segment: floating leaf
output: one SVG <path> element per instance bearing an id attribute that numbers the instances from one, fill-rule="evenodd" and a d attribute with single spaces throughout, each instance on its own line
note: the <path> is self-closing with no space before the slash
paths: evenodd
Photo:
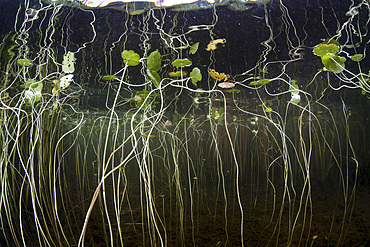
<path id="1" fill-rule="evenodd" d="M 209 68 L 208 73 L 213 79 L 220 81 L 227 81 L 230 76 L 230 75 L 223 73 L 216 72 L 214 69 L 210 69 Z"/>
<path id="2" fill-rule="evenodd" d="M 118 78 L 114 75 L 106 75 L 102 77 L 103 80 L 108 81 L 112 80 L 116 80 Z"/>
<path id="3" fill-rule="evenodd" d="M 146 137 L 153 138 L 157 136 L 155 135 L 153 135 L 141 134 L 142 137 Z"/>
<path id="4" fill-rule="evenodd" d="M 227 90 L 226 92 L 231 93 L 238 93 L 241 91 L 237 89 L 229 89 L 231 90 Z"/>
<path id="5" fill-rule="evenodd" d="M 339 50 L 339 46 L 335 44 L 320 44 L 316 46 L 315 46 L 314 50 L 314 54 L 321 57 L 330 54 L 337 54 Z"/>
<path id="6" fill-rule="evenodd" d="M 173 77 L 177 77 L 186 76 L 186 72 L 184 71 L 178 71 L 174 72 L 169 72 L 169 76 Z"/>
<path id="7" fill-rule="evenodd" d="M 71 81 L 73 80 L 73 76 L 74 76 L 73 74 L 69 74 L 67 75 L 66 75 L 61 78 L 60 77 L 59 85 L 61 89 L 65 89 L 69 86 Z"/>
<path id="8" fill-rule="evenodd" d="M 272 108 L 270 107 L 266 108 L 263 110 L 266 112 L 272 112 Z"/>
<path id="9" fill-rule="evenodd" d="M 43 88 L 43 86 L 42 82 L 37 82 L 39 83 L 35 83 L 30 86 L 29 89 L 24 91 L 25 100 L 29 106 L 30 104 L 32 107 L 35 103 L 40 101 L 42 96 L 41 92 Z"/>
<path id="10" fill-rule="evenodd" d="M 197 86 L 197 82 L 202 80 L 202 76 L 201 72 L 199 68 L 195 67 L 191 72 L 190 75 L 192 82 L 195 86 Z"/>
<path id="11" fill-rule="evenodd" d="M 31 87 L 31 85 L 38 85 L 34 82 L 37 82 L 33 79 L 27 79 L 23 85 L 20 85 L 20 87 L 25 88 L 27 89 Z"/>
<path id="12" fill-rule="evenodd" d="M 257 81 L 253 81 L 248 84 L 251 86 L 255 86 L 259 85 L 259 82 Z"/>
<path id="13" fill-rule="evenodd" d="M 198 42 L 196 43 L 195 43 L 191 46 L 189 50 L 189 54 L 195 54 L 197 51 L 199 47 L 199 42 Z"/>
<path id="14" fill-rule="evenodd" d="M 135 15 L 139 15 L 145 12 L 147 10 L 135 10 L 137 11 L 132 11 L 128 13 L 133 16 Z"/>
<path id="15" fill-rule="evenodd" d="M 152 81 L 155 87 L 159 87 L 161 79 L 161 78 L 158 74 L 157 72 L 148 70 L 147 69 L 147 73 L 149 77 Z"/>
<path id="16" fill-rule="evenodd" d="M 338 46 L 340 46 L 340 43 L 336 40 L 332 38 L 328 38 L 323 42 L 326 44 L 334 44 Z"/>
<path id="17" fill-rule="evenodd" d="M 227 89 L 235 87 L 235 83 L 229 82 L 222 82 L 217 85 L 217 86 L 221 88 Z"/>
<path id="18" fill-rule="evenodd" d="M 360 61 L 363 57 L 363 55 L 361 54 L 356 54 L 354 55 L 350 58 L 354 61 Z"/>
<path id="19" fill-rule="evenodd" d="M 295 94 L 293 95 L 292 93 L 292 97 L 290 101 L 291 103 L 298 104 L 300 102 L 301 98 L 299 94 Z"/>
<path id="20" fill-rule="evenodd" d="M 210 42 L 207 46 L 206 50 L 209 51 L 214 50 L 218 47 L 215 45 L 220 44 L 224 44 L 226 43 L 226 39 L 218 39 L 214 40 L 210 41 Z"/>
<path id="21" fill-rule="evenodd" d="M 136 53 L 132 50 L 125 50 L 121 53 L 121 57 L 123 58 L 125 64 L 128 64 L 130 66 L 137 66 L 139 63 L 140 55 Z"/>
<path id="22" fill-rule="evenodd" d="M 343 71 L 344 69 L 345 64 L 344 63 L 346 60 L 346 58 L 335 55 L 326 55 L 322 57 L 322 62 L 326 69 L 330 71 L 335 73 L 339 73 Z"/>
<path id="23" fill-rule="evenodd" d="M 271 80 L 269 79 L 262 79 L 257 82 L 262 85 L 266 85 L 266 84 L 270 83 Z"/>
<path id="24" fill-rule="evenodd" d="M 290 86 L 289 85 L 289 90 L 292 95 L 292 96 L 297 95 L 299 94 L 298 85 L 296 84 L 296 80 L 292 80 Z"/>
<path id="25" fill-rule="evenodd" d="M 172 62 L 172 65 L 176 67 L 181 67 L 190 65 L 193 63 L 188 59 L 176 59 L 176 60 Z"/>
<path id="26" fill-rule="evenodd" d="M 74 64 L 75 62 L 75 54 L 72 52 L 68 51 L 63 57 L 62 66 L 62 71 L 65 73 L 73 73 L 75 70 Z"/>
<path id="27" fill-rule="evenodd" d="M 160 70 L 161 66 L 161 55 L 157 50 L 153 52 L 149 55 L 147 62 L 147 68 L 152 71 L 158 72 Z"/>
<path id="28" fill-rule="evenodd" d="M 32 62 L 28 59 L 19 59 L 18 58 L 17 63 L 22 66 L 27 67 L 32 65 Z"/>

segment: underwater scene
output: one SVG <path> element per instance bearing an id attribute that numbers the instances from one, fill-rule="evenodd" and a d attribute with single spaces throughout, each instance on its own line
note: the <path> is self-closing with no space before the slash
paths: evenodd
<path id="1" fill-rule="evenodd" d="M 367 126 L 370 114 L 370 2 L 366 0 L 263 0 L 177 1 L 49 0 L 1 0 L 0 24 L 0 246 L 307 246 L 370 246 L 370 130 Z"/>

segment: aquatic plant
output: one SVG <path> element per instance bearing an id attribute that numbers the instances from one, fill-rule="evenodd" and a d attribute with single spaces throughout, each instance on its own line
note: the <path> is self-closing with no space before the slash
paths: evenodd
<path id="1" fill-rule="evenodd" d="M 315 17 L 299 16 L 333 36 L 321 42 L 308 27 L 291 17 L 301 9 L 292 10 L 285 1 L 270 3 L 264 1 L 250 16 L 248 12 L 231 12 L 239 18 L 234 27 L 227 25 L 225 11 L 215 7 L 205 10 L 203 18 L 196 18 L 199 12 L 177 12 L 166 9 L 145 11 L 128 6 L 119 10 L 74 8 L 77 3 L 46 1 L 34 6 L 27 0 L 20 4 L 13 32 L 6 36 L 0 49 L 1 54 L 0 129 L 1 221 L 2 235 L 9 246 L 71 246 L 116 245 L 179 246 L 194 245 L 257 246 L 286 245 L 346 245 L 351 222 L 359 176 L 366 170 L 368 130 L 364 127 L 366 112 L 353 111 L 354 107 L 367 103 L 370 81 L 366 60 L 367 28 L 355 23 L 367 23 L 360 11 L 370 11 L 366 2 L 347 4 L 333 15 L 308 11 L 312 6 L 308 4 L 302 8 Z M 322 223 L 327 225 L 327 231 L 318 229 L 314 215 L 318 214 L 320 186 L 335 188 L 334 204 L 326 206 L 331 219 Z M 218 236 L 205 243 L 204 232 L 214 232 Z M 247 4 L 233 1 L 230 5 L 234 8 L 246 8 Z M 351 93 L 361 91 L 364 95 L 353 97 Z M 335 13 L 330 7 L 319 10 Z M 324 234 L 332 242 L 323 242 Z M 330 20 L 338 25 L 327 25 Z M 112 15 L 100 16 L 111 11 Z M 87 3 L 79 2 L 80 7 Z"/>

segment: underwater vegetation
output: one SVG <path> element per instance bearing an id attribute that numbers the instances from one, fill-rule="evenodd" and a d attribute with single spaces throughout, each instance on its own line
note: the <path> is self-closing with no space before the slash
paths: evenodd
<path id="1" fill-rule="evenodd" d="M 368 29 L 370 6 L 367 1 L 344 1 L 328 4 L 322 1 L 222 1 L 218 3 L 202 2 L 167 7 L 165 2 L 112 3 L 92 1 L 41 1 L 25 0 L 20 3 L 13 20 L 12 30 L 1 35 L 0 58 L 1 77 L 0 90 L 0 173 L 1 189 L 0 212 L 0 246 L 13 246 L 368 246 L 370 240 L 366 233 L 370 227 L 370 214 L 367 204 L 370 169 L 368 114 L 370 86 L 370 65 L 367 55 L 370 33 Z"/>

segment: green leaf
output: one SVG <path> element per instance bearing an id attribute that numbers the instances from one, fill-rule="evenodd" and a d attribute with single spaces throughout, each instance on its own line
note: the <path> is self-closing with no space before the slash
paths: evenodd
<path id="1" fill-rule="evenodd" d="M 112 80 L 116 80 L 118 78 L 114 75 L 106 75 L 102 77 L 103 80 L 108 81 Z"/>
<path id="2" fill-rule="evenodd" d="M 257 81 L 253 81 L 248 84 L 251 86 L 255 86 L 259 85 L 259 82 Z"/>
<path id="3" fill-rule="evenodd" d="M 149 56 L 147 62 L 147 68 L 152 71 L 158 72 L 160 70 L 161 66 L 161 55 L 157 49 L 156 51 L 152 52 Z"/>
<path id="4" fill-rule="evenodd" d="M 272 112 L 272 108 L 271 107 L 265 108 L 264 112 L 265 111 L 266 112 Z"/>
<path id="5" fill-rule="evenodd" d="M 195 54 L 197 51 L 199 46 L 199 42 L 198 42 L 196 43 L 195 43 L 191 46 L 189 50 L 189 54 Z"/>
<path id="6" fill-rule="evenodd" d="M 136 53 L 132 50 L 125 50 L 121 53 L 121 57 L 123 58 L 125 64 L 128 64 L 130 66 L 137 66 L 139 63 L 140 55 Z"/>
<path id="7" fill-rule="evenodd" d="M 356 54 L 354 55 L 350 58 L 354 61 L 360 61 L 362 59 L 363 55 L 361 54 Z"/>
<path id="8" fill-rule="evenodd" d="M 262 85 L 266 85 L 266 84 L 270 83 L 271 80 L 269 79 L 262 79 L 257 82 Z"/>
<path id="9" fill-rule="evenodd" d="M 43 88 L 43 86 L 42 82 L 38 82 L 31 85 L 28 89 L 24 91 L 24 98 L 28 105 L 29 105 L 33 106 L 35 103 L 40 101 L 42 96 L 41 92 Z"/>
<path id="10" fill-rule="evenodd" d="M 336 40 L 332 38 L 328 38 L 322 43 L 329 44 L 334 44 L 338 46 L 340 46 L 340 43 Z"/>
<path id="11" fill-rule="evenodd" d="M 192 82 L 195 86 L 197 86 L 197 82 L 202 80 L 202 76 L 201 72 L 199 68 L 195 67 L 190 73 L 190 75 Z"/>
<path id="12" fill-rule="evenodd" d="M 157 136 L 155 135 L 141 134 L 142 138 L 143 137 L 155 138 Z"/>
<path id="13" fill-rule="evenodd" d="M 176 59 L 176 60 L 172 62 L 172 65 L 176 67 L 181 67 L 190 65 L 193 63 L 188 59 Z"/>
<path id="14" fill-rule="evenodd" d="M 147 73 L 149 77 L 152 81 L 154 85 L 154 86 L 158 88 L 160 84 L 161 78 L 156 71 L 153 71 L 147 70 Z"/>
<path id="15" fill-rule="evenodd" d="M 186 76 L 186 72 L 184 71 L 178 71 L 174 72 L 169 72 L 169 76 L 173 77 L 177 77 Z"/>
<path id="16" fill-rule="evenodd" d="M 18 58 L 17 63 L 22 66 L 27 67 L 32 65 L 32 62 L 28 59 L 19 59 Z"/>
<path id="17" fill-rule="evenodd" d="M 316 46 L 315 46 L 314 50 L 314 54 L 321 57 L 330 54 L 337 54 L 339 50 L 339 46 L 335 44 L 320 44 Z"/>
<path id="18" fill-rule="evenodd" d="M 37 87 L 37 84 L 36 84 L 34 79 L 27 79 L 24 84 L 20 85 L 20 87 L 27 89 L 31 87 L 31 85 L 36 85 Z"/>
<path id="19" fill-rule="evenodd" d="M 291 84 L 289 86 L 289 90 L 292 95 L 292 96 L 300 94 L 299 93 L 298 86 L 296 82 L 296 80 L 291 80 Z"/>
<path id="20" fill-rule="evenodd" d="M 326 69 L 330 71 L 335 73 L 339 73 L 343 71 L 345 66 L 344 62 L 346 61 L 346 58 L 335 55 L 324 55 L 322 58 L 322 62 Z"/>
<path id="21" fill-rule="evenodd" d="M 229 89 L 231 90 L 227 90 L 226 92 L 231 93 L 237 93 L 241 91 L 238 89 Z"/>

